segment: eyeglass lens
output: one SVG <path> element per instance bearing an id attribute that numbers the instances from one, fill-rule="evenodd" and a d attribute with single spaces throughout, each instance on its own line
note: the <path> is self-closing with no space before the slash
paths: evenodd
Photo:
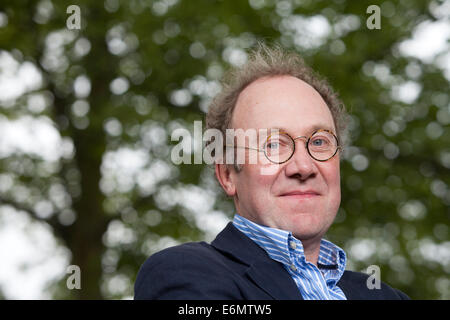
<path id="1" fill-rule="evenodd" d="M 281 163 L 287 161 L 293 154 L 295 150 L 295 142 L 292 137 L 285 133 L 276 133 L 269 136 L 264 146 L 264 151 L 267 158 L 271 161 L 277 163 Z M 321 161 L 329 160 L 336 152 L 338 145 L 336 137 L 330 132 L 321 130 L 314 133 L 308 140 L 307 149 L 310 155 L 315 159 Z"/>

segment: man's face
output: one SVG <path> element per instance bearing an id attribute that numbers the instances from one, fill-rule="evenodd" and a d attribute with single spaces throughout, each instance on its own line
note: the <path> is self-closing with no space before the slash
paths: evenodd
<path id="1" fill-rule="evenodd" d="M 260 161 L 256 164 L 244 163 L 240 172 L 231 171 L 231 176 L 234 189 L 233 195 L 237 211 L 240 215 L 265 226 L 291 231 L 295 237 L 301 240 L 317 240 L 324 235 L 332 223 L 340 205 L 340 182 L 339 153 L 325 163 L 317 161 L 310 157 L 305 146 L 305 140 L 297 139 L 295 153 L 285 164 L 274 164 L 259 156 Z M 239 96 L 232 118 L 232 129 L 281 129 L 293 137 L 304 136 L 308 137 L 318 128 L 330 129 L 336 134 L 334 123 L 330 110 L 317 91 L 301 80 L 290 76 L 280 76 L 260 79 L 250 84 Z M 261 168 L 270 169 L 270 174 L 262 174 Z M 257 151 L 248 150 L 249 156 Z"/>

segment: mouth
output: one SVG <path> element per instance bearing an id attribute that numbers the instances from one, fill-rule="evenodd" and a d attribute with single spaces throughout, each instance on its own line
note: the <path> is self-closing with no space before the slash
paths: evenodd
<path id="1" fill-rule="evenodd" d="M 287 199 L 296 199 L 300 200 L 313 199 L 321 195 L 317 192 L 312 190 L 307 190 L 305 191 L 292 191 L 285 193 L 281 194 L 280 198 L 281 197 Z"/>

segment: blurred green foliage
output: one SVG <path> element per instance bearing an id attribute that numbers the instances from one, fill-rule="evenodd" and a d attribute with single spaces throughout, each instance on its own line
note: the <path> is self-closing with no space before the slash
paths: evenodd
<path id="1" fill-rule="evenodd" d="M 174 243 L 212 239 L 201 215 L 233 215 L 233 207 L 214 181 L 211 169 L 203 165 L 174 165 L 170 159 L 170 134 L 177 126 L 192 129 L 193 121 L 202 120 L 209 101 L 219 88 L 218 81 L 224 70 L 241 61 L 245 51 L 259 39 L 282 43 L 286 48 L 297 50 L 313 68 L 326 77 L 340 95 L 351 115 L 349 144 L 341 164 L 342 190 L 341 210 L 327 237 L 347 251 L 350 269 L 361 271 L 373 264 L 380 265 L 382 280 L 417 299 L 450 299 L 448 222 L 450 213 L 450 111 L 449 82 L 437 64 L 402 54 L 400 44 L 411 37 L 414 28 L 424 21 L 437 19 L 433 12 L 443 1 L 361 1 L 261 0 L 239 1 L 211 0 L 176 0 L 34 1 L 1 1 L 0 49 L 20 63 L 31 62 L 42 75 L 41 86 L 9 101 L 0 101 L 0 115 L 11 121 L 26 115 L 48 118 L 73 151 L 53 162 L 31 154 L 11 153 L 0 157 L 0 173 L 13 178 L 14 186 L 0 193 L 0 207 L 8 205 L 50 225 L 56 238 L 71 251 L 71 263 L 80 266 L 82 273 L 82 290 L 66 290 L 64 277 L 48 288 L 54 298 L 87 299 L 129 297 L 133 295 L 133 283 L 139 267 L 150 254 Z M 377 3 L 381 8 L 381 30 L 370 30 L 366 27 L 367 7 Z M 66 27 L 67 7 L 74 4 L 81 8 L 81 30 L 70 30 Z M 126 169 L 126 152 L 137 152 L 142 162 L 131 175 Z M 46 199 L 53 204 L 53 213 L 45 218 L 36 213 L 36 201 Z M 31 95 L 43 96 L 46 106 L 37 112 L 28 102 Z M 69 199 L 57 205 L 50 194 L 54 185 L 62 186 L 60 193 Z M 416 99 L 411 91 L 402 99 L 400 89 L 406 82 L 421 90 Z M 18 197 L 26 189 L 28 197 Z"/>

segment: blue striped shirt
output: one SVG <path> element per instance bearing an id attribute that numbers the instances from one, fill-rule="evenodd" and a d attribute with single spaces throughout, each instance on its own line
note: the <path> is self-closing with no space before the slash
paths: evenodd
<path id="1" fill-rule="evenodd" d="M 283 264 L 286 269 L 295 282 L 302 296 L 306 300 L 346 300 L 346 296 L 336 284 L 344 273 L 346 262 L 346 253 L 340 248 L 327 240 L 321 239 L 320 249 L 317 266 L 307 261 L 304 252 L 302 242 L 294 237 L 291 232 L 283 230 L 262 226 L 252 222 L 236 214 L 233 220 L 233 225 L 266 251 L 270 258 Z"/>

